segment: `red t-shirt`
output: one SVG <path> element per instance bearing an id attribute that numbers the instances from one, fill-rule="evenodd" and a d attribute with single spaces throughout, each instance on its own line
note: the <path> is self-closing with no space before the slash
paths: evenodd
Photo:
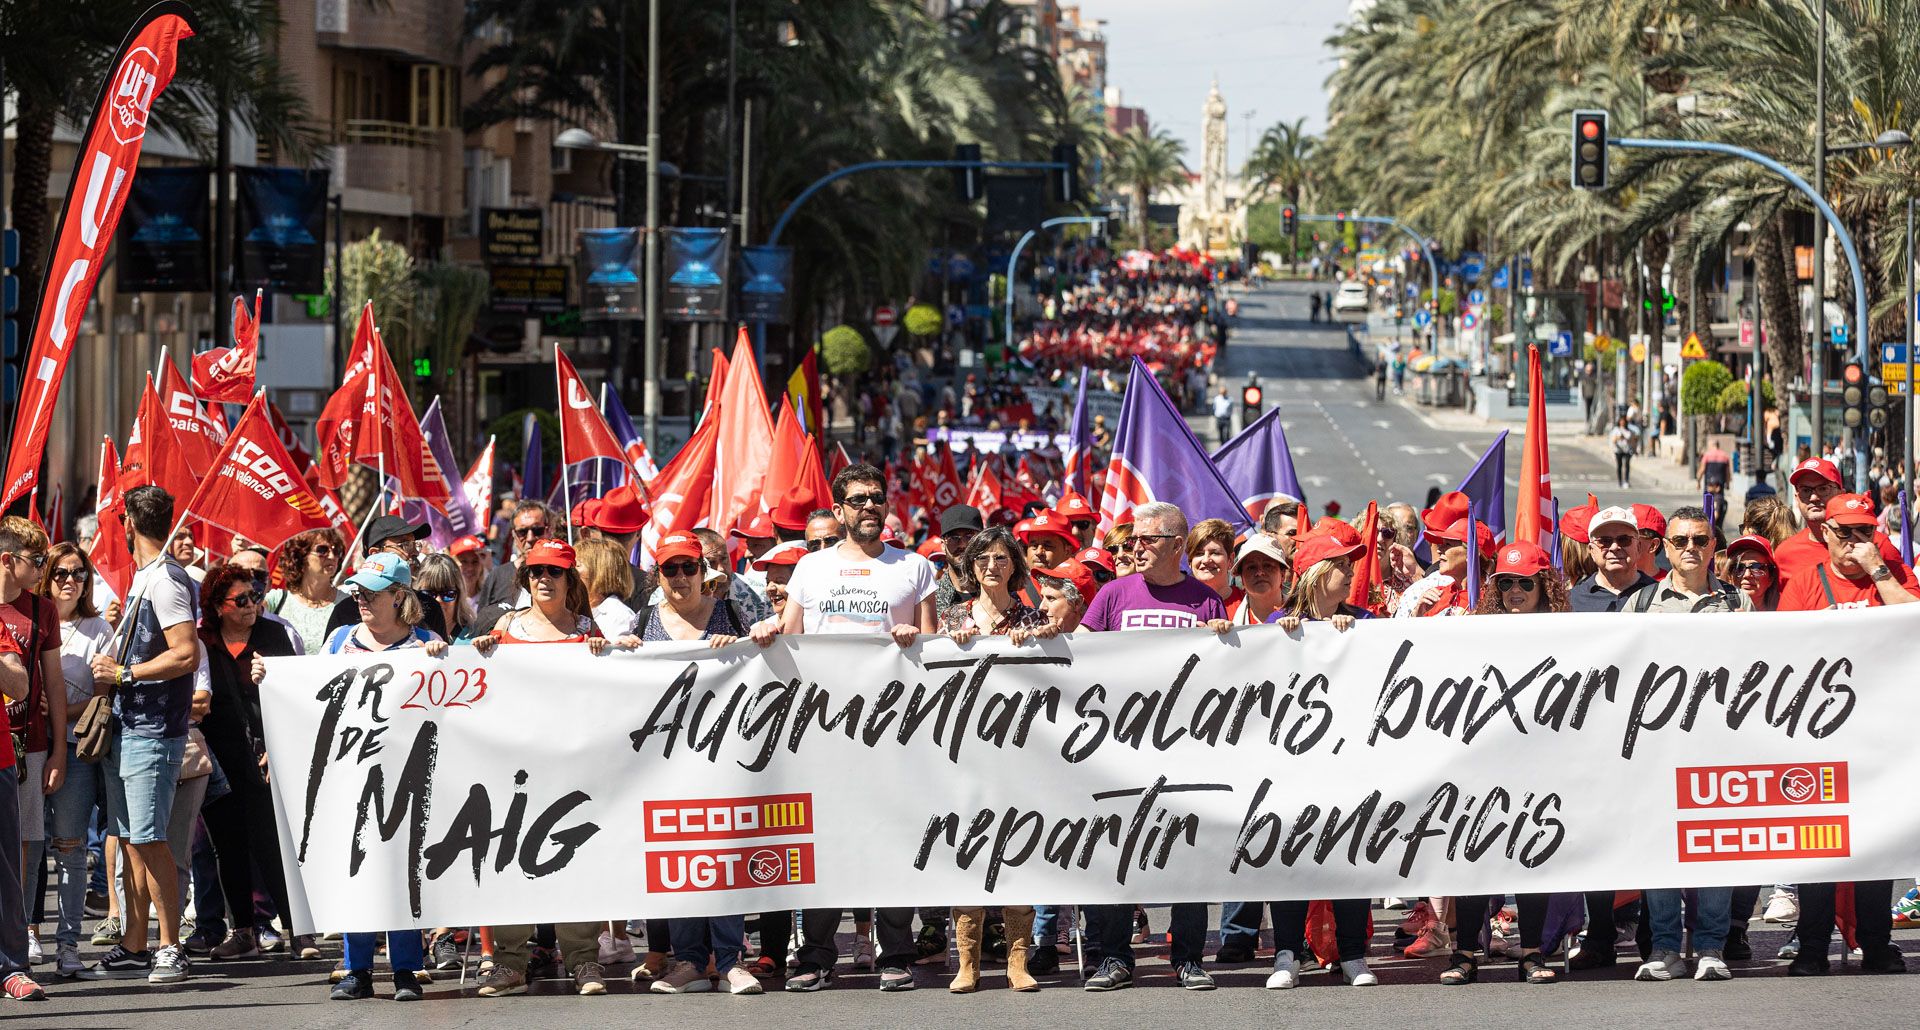
<path id="1" fill-rule="evenodd" d="M 48 718 L 44 708 L 45 679 L 39 659 L 44 652 L 60 650 L 60 623 L 57 608 L 50 599 L 22 590 L 11 602 L 0 602 L 0 624 L 28 666 L 29 697 L 7 706 L 11 731 L 24 733 L 27 753 L 47 752 L 49 745 Z"/>
<path id="2" fill-rule="evenodd" d="M 1839 576 L 1825 565 L 1816 565 L 1798 573 L 1783 586 L 1778 607 L 1779 611 L 1809 611 L 1880 606 L 1884 603 L 1872 578 L 1864 576 L 1856 578 Z M 1903 565 L 1889 564 L 1899 584 L 1911 594 L 1920 598 L 1920 586 L 1910 569 Z M 1827 573 L 1824 585 L 1820 573 L 1824 568 Z M 1829 601 L 1828 590 L 1833 597 Z"/>
<path id="3" fill-rule="evenodd" d="M 1800 573 L 1827 562 L 1829 554 L 1823 537 L 1815 537 L 1813 526 L 1809 525 L 1782 542 L 1774 551 L 1780 581 L 1784 584 Z M 1891 565 L 1900 562 L 1899 550 L 1885 534 L 1876 530 L 1874 539 L 1884 560 Z"/>

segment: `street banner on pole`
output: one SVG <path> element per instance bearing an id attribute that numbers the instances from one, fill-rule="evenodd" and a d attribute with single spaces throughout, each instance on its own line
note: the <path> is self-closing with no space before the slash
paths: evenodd
<path id="1" fill-rule="evenodd" d="M 74 176 L 53 233 L 53 249 L 39 293 L 39 302 L 23 377 L 0 503 L 4 509 L 36 486 L 60 387 L 78 328 L 92 295 L 129 194 L 129 181 L 135 175 L 152 105 L 174 76 L 178 42 L 194 34 L 189 8 L 179 0 L 161 0 L 137 20 L 115 56 L 76 155 Z"/>
<path id="2" fill-rule="evenodd" d="M 740 260 L 739 315 L 743 322 L 785 324 L 791 320 L 792 267 L 792 247 L 746 244 L 741 249 Z M 811 431 L 818 431 L 818 426 L 808 426 Z"/>
<path id="3" fill-rule="evenodd" d="M 286 293 L 320 293 L 325 289 L 326 248 L 325 244 L 330 172 L 326 169 L 236 167 L 236 286 L 264 288 Z"/>
<path id="4" fill-rule="evenodd" d="M 182 168 L 144 168 L 130 184 L 124 218 L 127 231 L 119 238 L 116 289 L 127 292 L 204 292 L 211 288 L 210 214 L 209 193 L 212 172 L 205 166 Z"/>
<path id="5" fill-rule="evenodd" d="M 616 320 L 638 320 L 644 318 L 640 257 L 641 229 L 629 227 L 579 230 L 579 240 L 582 270 L 582 308 L 584 317 L 591 319 Z"/>
<path id="6" fill-rule="evenodd" d="M 724 228 L 673 227 L 664 229 L 666 279 L 663 285 L 663 314 L 676 321 L 724 321 L 727 295 L 725 275 L 727 270 L 728 236 Z"/>

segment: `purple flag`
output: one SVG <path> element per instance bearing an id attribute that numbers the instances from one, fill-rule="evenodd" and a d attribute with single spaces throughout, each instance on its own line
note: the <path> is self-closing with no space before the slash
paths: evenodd
<path id="1" fill-rule="evenodd" d="M 1551 514 L 1554 531 L 1547 534 L 1548 544 L 1545 549 L 1548 553 L 1553 569 L 1564 571 L 1564 563 L 1561 549 L 1562 539 L 1560 531 L 1560 506 L 1557 498 L 1552 498 L 1551 503 Z"/>
<path id="2" fill-rule="evenodd" d="M 1209 518 L 1221 518 L 1241 531 L 1253 528 L 1244 508 L 1187 423 L 1144 364 L 1135 357 L 1116 430 L 1100 506 L 1100 524 L 1103 529 L 1111 526 L 1121 513 L 1150 501 L 1171 502 L 1181 509 L 1190 524 Z"/>
<path id="3" fill-rule="evenodd" d="M 402 515 L 411 522 L 425 522 L 430 528 L 430 542 L 442 551 L 460 536 L 483 532 L 462 491 L 449 501 L 444 515 L 421 500 L 407 500 L 402 507 Z M 458 471 L 440 404 L 440 398 L 436 396 L 420 419 L 423 437 L 433 457 L 450 480 Z"/>
<path id="4" fill-rule="evenodd" d="M 1914 559 L 1913 526 L 1907 492 L 1902 489 L 1899 502 L 1900 506 L 1901 555 L 1903 563 L 1911 567 Z"/>
<path id="5" fill-rule="evenodd" d="M 1480 591 L 1480 557 L 1478 547 L 1478 533 L 1479 513 L 1471 495 L 1469 495 L 1466 538 L 1466 582 L 1469 612 L 1478 608 Z"/>
<path id="6" fill-rule="evenodd" d="M 1506 488 L 1504 447 L 1508 432 L 1503 429 L 1456 489 L 1467 494 L 1475 517 L 1486 523 L 1492 531 L 1496 543 L 1505 537 Z"/>
<path id="7" fill-rule="evenodd" d="M 1072 415 L 1064 473 L 1067 486 L 1084 498 L 1090 493 L 1093 455 L 1090 416 L 1087 405 L 1089 371 L 1083 365 L 1080 369 L 1075 406 Z"/>
<path id="8" fill-rule="evenodd" d="M 522 497 L 540 498 L 547 493 L 547 483 L 542 457 L 541 440 L 537 418 L 530 410 L 523 420 L 523 454 L 521 463 Z"/>
<path id="9" fill-rule="evenodd" d="M 1253 521 L 1258 524 L 1265 509 L 1276 500 L 1289 499 L 1304 503 L 1306 499 L 1299 482 L 1279 415 L 1281 410 L 1276 405 L 1213 453 L 1212 460 L 1235 492 Z"/>

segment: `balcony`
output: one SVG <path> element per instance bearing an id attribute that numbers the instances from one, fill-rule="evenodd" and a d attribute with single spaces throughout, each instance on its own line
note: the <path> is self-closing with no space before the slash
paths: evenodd
<path id="1" fill-rule="evenodd" d="M 349 198 L 349 208 L 402 216 L 456 217 L 463 211 L 461 138 L 457 130 L 419 127 L 404 123 L 373 120 L 348 120 L 337 130 L 333 164 L 337 182 L 347 191 L 368 191 Z"/>
<path id="2" fill-rule="evenodd" d="M 460 64 L 460 33 L 448 29 L 461 24 L 464 13 L 460 0 L 392 0 L 376 5 L 350 0 L 332 0 L 316 6 L 316 38 L 321 46 L 378 52 L 408 60 L 447 65 Z"/>

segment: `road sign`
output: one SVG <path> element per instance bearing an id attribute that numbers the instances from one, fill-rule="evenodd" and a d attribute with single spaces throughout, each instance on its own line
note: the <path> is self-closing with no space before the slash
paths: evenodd
<path id="1" fill-rule="evenodd" d="M 1413 319 L 1416 326 L 1422 328 L 1428 327 L 1432 320 L 1432 314 L 1427 310 L 1423 309 L 1416 312 Z"/>
<path id="2" fill-rule="evenodd" d="M 1832 326 L 1831 332 L 1833 345 L 1843 345 L 1848 342 L 1849 334 L 1848 327 L 1843 323 Z"/>
<path id="3" fill-rule="evenodd" d="M 882 348 L 889 347 L 899 331 L 896 308 L 880 304 L 873 309 L 872 318 L 872 326 L 875 338 Z"/>
<path id="4" fill-rule="evenodd" d="M 1549 344 L 1549 354 L 1554 357 L 1570 357 L 1573 352 L 1573 334 L 1571 330 L 1558 332 Z"/>
<path id="5" fill-rule="evenodd" d="M 1521 284 L 1523 289 L 1531 289 L 1533 285 L 1533 273 L 1531 267 L 1523 267 L 1521 271 Z"/>
<path id="6" fill-rule="evenodd" d="M 1477 311 L 1469 310 L 1462 315 L 1462 328 L 1469 330 L 1475 329 L 1479 323 L 1479 315 Z"/>
<path id="7" fill-rule="evenodd" d="M 1496 289 L 1508 289 L 1510 281 L 1510 274 L 1507 266 L 1501 265 L 1494 270 L 1491 280 L 1491 286 Z"/>
<path id="8" fill-rule="evenodd" d="M 1595 350 L 1600 353 L 1609 353 L 1614 347 L 1617 342 L 1605 334 L 1601 334 L 1596 336 L 1594 343 Z"/>
<path id="9" fill-rule="evenodd" d="M 893 307 L 883 305 L 873 308 L 872 322 L 875 327 L 893 326 L 896 321 L 896 311 Z"/>
<path id="10" fill-rule="evenodd" d="M 1636 340 L 1629 346 L 1629 353 L 1631 361 L 1636 364 L 1643 363 L 1646 358 L 1648 349 L 1646 343 L 1640 340 Z"/>
<path id="11" fill-rule="evenodd" d="M 1906 378 L 1907 367 L 1904 360 L 1896 362 L 1884 363 L 1880 366 L 1879 377 L 1883 382 L 1891 383 L 1896 382 L 1904 382 Z"/>
<path id="12" fill-rule="evenodd" d="M 1484 290 L 1479 289 L 1475 289 L 1469 292 L 1468 299 L 1469 304 L 1480 305 L 1486 303 L 1486 295 Z"/>
<path id="13" fill-rule="evenodd" d="M 1881 345 L 1882 359 L 1883 364 L 1900 363 L 1903 367 L 1907 359 L 1905 343 L 1897 342 L 1886 342 Z"/>
<path id="14" fill-rule="evenodd" d="M 1696 332 L 1688 334 L 1681 349 L 1681 358 L 1686 359 L 1697 360 L 1707 358 L 1707 353 Z"/>
<path id="15" fill-rule="evenodd" d="M 1478 252 L 1469 251 L 1461 253 L 1455 263 L 1455 270 L 1469 283 L 1478 282 L 1484 270 L 1485 262 L 1484 255 Z"/>

